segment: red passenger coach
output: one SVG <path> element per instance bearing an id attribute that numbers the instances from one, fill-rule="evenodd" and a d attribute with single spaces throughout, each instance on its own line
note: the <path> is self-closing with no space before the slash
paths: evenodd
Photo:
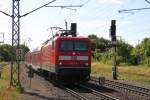
<path id="1" fill-rule="evenodd" d="M 76 26 L 76 24 L 72 24 L 72 26 L 71 30 L 68 31 L 64 30 L 60 32 L 62 33 L 58 35 L 58 34 L 53 37 L 47 41 L 45 43 L 41 48 L 33 52 L 29 53 L 27 53 L 25 57 L 26 63 L 26 65 L 31 66 L 35 69 L 37 70 L 37 69 L 41 71 L 46 75 L 49 75 L 50 78 L 56 78 L 56 79 L 65 81 L 70 82 L 78 82 L 87 81 L 90 79 L 91 65 L 91 43 L 89 39 L 89 38 L 84 37 L 76 36 L 76 30 L 74 30 Z"/>

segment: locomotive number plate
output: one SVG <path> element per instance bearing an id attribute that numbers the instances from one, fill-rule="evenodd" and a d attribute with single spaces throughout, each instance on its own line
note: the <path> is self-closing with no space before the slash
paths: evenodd
<path id="1" fill-rule="evenodd" d="M 71 56 L 71 60 L 77 60 L 77 56 Z"/>

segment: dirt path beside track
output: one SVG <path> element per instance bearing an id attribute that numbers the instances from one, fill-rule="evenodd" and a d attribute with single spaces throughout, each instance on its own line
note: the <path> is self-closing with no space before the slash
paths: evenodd
<path id="1" fill-rule="evenodd" d="M 30 85 L 30 77 L 29 79 L 27 73 L 28 69 L 23 65 L 22 67 L 21 65 L 21 76 L 20 74 L 21 83 L 23 86 L 25 90 L 25 92 L 18 97 L 18 100 L 73 100 L 75 99 L 68 94 L 54 85 L 47 81 L 43 78 L 35 74 L 34 73 L 34 78 L 32 78 L 31 83 L 31 88 Z"/>

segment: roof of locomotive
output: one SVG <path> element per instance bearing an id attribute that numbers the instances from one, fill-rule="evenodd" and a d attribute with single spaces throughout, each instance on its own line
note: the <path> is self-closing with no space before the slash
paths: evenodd
<path id="1" fill-rule="evenodd" d="M 67 40 L 65 39 L 70 40 L 74 39 L 72 40 L 78 39 L 79 40 L 80 39 L 85 40 L 89 40 L 89 41 L 91 40 L 87 37 L 81 36 L 72 37 L 74 36 L 65 36 L 55 35 L 55 36 L 47 40 L 41 45 L 34 49 L 32 52 L 36 52 L 40 51 L 42 47 L 46 46 L 50 43 L 49 42 L 58 40 L 62 40 L 64 39 Z"/>
<path id="2" fill-rule="evenodd" d="M 54 40 L 61 39 L 90 39 L 88 37 L 80 36 L 72 37 L 74 36 L 56 36 L 58 37 L 54 38 Z"/>

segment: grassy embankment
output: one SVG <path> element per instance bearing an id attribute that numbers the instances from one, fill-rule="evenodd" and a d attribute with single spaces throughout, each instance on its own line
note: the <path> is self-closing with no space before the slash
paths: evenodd
<path id="1" fill-rule="evenodd" d="M 4 66 L 6 67 L 2 69 L 2 74 L 0 80 L 0 100 L 16 100 L 17 94 L 18 94 L 15 89 L 11 88 L 9 88 L 10 78 L 10 65 L 6 65 L 8 66 Z"/>
<path id="2" fill-rule="evenodd" d="M 146 66 L 117 66 L 118 68 L 118 73 L 119 79 L 123 80 L 127 80 L 137 82 L 144 83 L 142 82 L 150 84 L 150 67 Z M 96 62 L 92 62 L 92 75 L 97 76 L 104 76 L 110 78 L 112 77 L 112 67 L 111 65 L 107 65 Z"/>

